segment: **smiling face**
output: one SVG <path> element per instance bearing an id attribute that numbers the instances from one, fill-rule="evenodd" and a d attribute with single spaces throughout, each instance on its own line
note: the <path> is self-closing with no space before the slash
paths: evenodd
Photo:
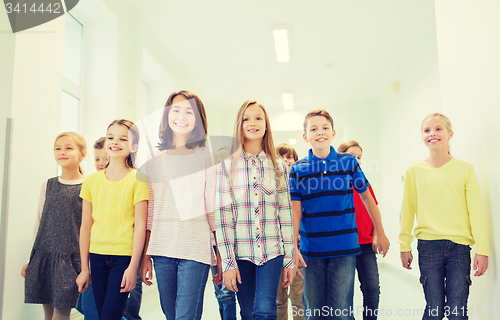
<path id="1" fill-rule="evenodd" d="M 310 143 L 314 154 L 317 156 L 324 158 L 324 157 L 328 156 L 331 142 L 337 133 L 333 130 L 332 125 L 325 116 L 314 116 L 307 119 L 306 133 L 302 134 L 305 141 Z"/>
<path id="2" fill-rule="evenodd" d="M 84 152 L 82 152 L 78 146 L 73 138 L 69 136 L 63 136 L 56 140 L 54 148 L 54 156 L 56 161 L 60 166 L 64 168 L 77 167 L 81 161 L 85 156 Z"/>
<path id="3" fill-rule="evenodd" d="M 95 166 L 97 171 L 100 171 L 104 169 L 109 162 L 109 157 L 104 148 L 100 149 L 96 149 L 98 148 L 94 149 L 95 161 Z"/>
<path id="4" fill-rule="evenodd" d="M 109 127 L 107 132 L 106 141 L 104 147 L 105 152 L 109 155 L 110 158 L 127 158 L 131 152 L 135 152 L 137 146 L 131 144 L 133 140 L 128 128 L 122 125 L 114 124 Z"/>
<path id="5" fill-rule="evenodd" d="M 437 151 L 445 148 L 448 152 L 448 141 L 453 137 L 453 132 L 448 129 L 444 121 L 436 117 L 432 117 L 422 122 L 422 138 L 425 144 L 429 149 Z"/>
<path id="6" fill-rule="evenodd" d="M 174 141 L 176 136 L 186 136 L 190 134 L 195 127 L 196 123 L 195 111 L 188 100 L 182 95 L 177 95 L 172 101 L 168 115 L 168 123 L 170 128 L 174 134 Z"/>
<path id="7" fill-rule="evenodd" d="M 253 104 L 246 108 L 243 117 L 242 127 L 244 135 L 245 142 L 252 141 L 262 140 L 266 132 L 266 124 L 265 115 L 263 110 L 259 105 Z"/>

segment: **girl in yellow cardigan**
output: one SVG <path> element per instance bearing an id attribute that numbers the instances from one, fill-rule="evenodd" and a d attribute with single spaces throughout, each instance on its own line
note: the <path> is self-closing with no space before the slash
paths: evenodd
<path id="1" fill-rule="evenodd" d="M 423 287 L 426 303 L 423 319 L 441 319 L 445 316 L 449 318 L 467 318 L 467 302 L 469 293 L 471 264 L 470 245 L 477 244 L 473 266 L 476 276 L 481 276 L 487 270 L 489 253 L 487 227 L 478 180 L 472 165 L 450 156 L 448 142 L 453 136 L 450 120 L 442 114 L 434 113 L 424 118 L 422 125 L 422 136 L 424 143 L 429 149 L 429 156 L 424 160 L 410 165 L 405 176 L 404 195 L 400 218 L 401 227 L 399 241 L 401 248 L 401 260 L 404 268 L 411 269 L 412 256 L 410 244 L 413 239 L 412 231 L 415 218 L 417 223 L 413 233 L 418 239 L 419 266 L 421 275 L 420 280 Z"/>

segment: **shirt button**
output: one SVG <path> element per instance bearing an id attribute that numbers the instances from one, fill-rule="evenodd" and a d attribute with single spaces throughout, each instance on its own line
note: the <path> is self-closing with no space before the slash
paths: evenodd
<path id="1" fill-rule="evenodd" d="M 259 245 L 256 247 L 260 248 L 260 245 Z"/>
<path id="2" fill-rule="evenodd" d="M 259 230 L 259 227 L 256 227 L 256 230 Z"/>
<path id="3" fill-rule="evenodd" d="M 323 161 L 324 165 L 326 162 L 327 161 Z"/>
<path id="4" fill-rule="evenodd" d="M 255 193 L 255 197 L 256 196 L 259 194 Z"/>
<path id="5" fill-rule="evenodd" d="M 324 171 L 324 174 L 328 173 L 326 172 L 328 171 Z"/>
<path id="6" fill-rule="evenodd" d="M 253 177 L 255 181 L 256 178 L 257 177 Z"/>
<path id="7" fill-rule="evenodd" d="M 259 208 L 256 208 L 255 211 L 257 214 L 259 212 Z"/>

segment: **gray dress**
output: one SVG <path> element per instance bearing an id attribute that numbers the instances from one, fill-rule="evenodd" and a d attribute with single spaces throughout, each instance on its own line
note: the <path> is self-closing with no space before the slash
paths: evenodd
<path id="1" fill-rule="evenodd" d="M 29 263 L 26 270 L 25 287 L 25 303 L 49 304 L 58 308 L 72 308 L 76 306 L 79 294 L 75 280 L 81 269 L 81 263 L 79 249 L 79 236 L 82 214 L 82 200 L 79 196 L 82 184 L 70 185 L 60 183 L 57 176 L 47 181 L 45 201 L 37 234 L 32 250 Z"/>

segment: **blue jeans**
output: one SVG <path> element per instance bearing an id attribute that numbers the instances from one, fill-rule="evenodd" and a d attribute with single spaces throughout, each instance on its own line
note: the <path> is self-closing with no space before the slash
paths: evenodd
<path id="1" fill-rule="evenodd" d="M 80 294 L 78 301 L 77 310 L 84 315 L 84 320 L 99 320 L 93 292 L 93 286 L 90 282 L 86 291 Z"/>
<path id="2" fill-rule="evenodd" d="M 96 305 L 100 320 L 121 320 L 125 304 L 129 293 L 128 292 L 120 293 L 121 285 L 124 272 L 130 264 L 131 256 L 102 255 L 89 253 L 94 296 Z"/>
<path id="3" fill-rule="evenodd" d="M 140 266 L 138 269 L 136 286 L 130 293 L 126 306 L 126 319 L 129 320 L 143 320 L 139 315 L 142 297 L 142 282 L 140 272 Z"/>
<path id="4" fill-rule="evenodd" d="M 203 296 L 208 277 L 209 265 L 190 260 L 172 258 L 160 256 L 153 256 L 154 265 L 162 310 L 165 315 L 167 320 L 197 320 L 201 319 L 203 307 Z"/>
<path id="5" fill-rule="evenodd" d="M 236 297 L 235 293 L 230 290 L 223 284 L 218 285 L 214 284 L 215 295 L 218 301 L 220 314 L 221 314 L 221 320 L 236 320 Z M 216 275 L 218 271 L 216 266 L 212 266 L 211 269 L 212 276 Z"/>
<path id="6" fill-rule="evenodd" d="M 377 318 L 380 292 L 378 267 L 376 255 L 372 248 L 372 243 L 360 245 L 362 252 L 356 259 L 356 267 L 360 284 L 360 288 L 363 295 L 363 320 L 376 320 Z"/>
<path id="7" fill-rule="evenodd" d="M 353 306 L 354 283 L 354 279 L 356 260 L 356 255 L 329 258 L 313 258 L 303 257 L 307 266 L 303 268 L 304 278 L 303 293 L 304 311 L 312 315 L 306 318 L 309 320 L 330 319 L 342 319 L 349 320 L 353 318 L 352 310 Z"/>
<path id="8" fill-rule="evenodd" d="M 240 307 L 241 319 L 246 320 L 254 319 L 258 320 L 265 319 L 272 319 L 276 320 L 277 316 L 276 297 L 277 299 L 277 290 L 283 266 L 283 256 L 279 256 L 268 261 L 262 265 L 258 266 L 249 261 L 243 260 L 237 260 L 238 267 L 241 278 L 241 284 L 237 283 L 238 291 L 237 296 Z"/>
<path id="9" fill-rule="evenodd" d="M 470 273 L 471 268 L 470 247 L 466 245 L 457 244 L 449 240 L 419 240 L 417 245 L 419 258 L 420 277 L 420 281 L 423 287 L 426 303 L 426 308 L 424 312 L 423 319 L 442 319 L 444 315 L 449 319 L 468 319 L 467 312 L 467 302 L 469 294 L 469 288 L 471 284 Z"/>

